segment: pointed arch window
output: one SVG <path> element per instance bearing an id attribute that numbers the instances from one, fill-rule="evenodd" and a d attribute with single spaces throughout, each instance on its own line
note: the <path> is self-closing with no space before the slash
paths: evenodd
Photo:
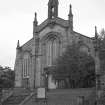
<path id="1" fill-rule="evenodd" d="M 52 59 L 53 57 L 53 63 L 54 61 L 58 56 L 59 52 L 59 42 L 56 38 L 53 42 L 53 55 Z"/>
<path id="2" fill-rule="evenodd" d="M 29 54 L 25 54 L 23 58 L 23 78 L 28 78 L 29 77 L 29 73 L 30 63 L 30 59 Z"/>
<path id="3" fill-rule="evenodd" d="M 59 40 L 57 39 L 52 39 L 54 40 L 49 40 L 46 45 L 46 57 L 47 59 L 46 60 L 47 64 L 46 62 L 47 66 L 51 66 L 54 62 L 57 57 L 58 57 L 60 48 L 59 45 L 60 47 Z"/>
<path id="4" fill-rule="evenodd" d="M 54 13 L 54 7 L 52 7 L 52 13 Z"/>
<path id="5" fill-rule="evenodd" d="M 51 18 L 54 18 L 54 9 L 55 11 L 54 7 L 51 7 Z"/>
<path id="6" fill-rule="evenodd" d="M 52 62 L 52 41 L 48 41 L 46 51 L 47 61 L 47 65 L 50 66 L 51 66 Z"/>

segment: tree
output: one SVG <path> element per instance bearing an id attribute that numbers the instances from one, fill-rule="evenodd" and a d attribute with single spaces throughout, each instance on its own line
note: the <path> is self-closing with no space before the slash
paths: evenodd
<path id="1" fill-rule="evenodd" d="M 98 36 L 98 38 L 102 40 L 102 41 L 105 40 L 105 32 L 104 28 L 102 28 Z"/>
<path id="2" fill-rule="evenodd" d="M 0 88 L 10 88 L 14 87 L 14 83 L 15 77 L 13 69 L 12 71 L 10 67 L 4 67 L 0 66 L 1 69 L 0 69 L 2 73 L 0 76 Z"/>
<path id="3" fill-rule="evenodd" d="M 101 62 L 101 71 L 103 71 L 104 73 L 105 67 L 105 32 L 104 27 L 100 32 L 98 36 L 99 48 L 99 55 Z"/>
<path id="4" fill-rule="evenodd" d="M 101 63 L 100 67 L 102 67 L 100 69 L 103 75 L 105 75 L 104 72 L 105 74 L 105 29 L 104 28 L 102 29 L 101 30 L 98 36 L 99 48 L 99 55 Z M 98 103 L 104 105 L 105 103 L 105 87 L 102 88 L 102 93 L 100 95 L 99 102 L 101 103 Z"/>
<path id="5" fill-rule="evenodd" d="M 78 87 L 90 87 L 95 86 L 95 74 L 94 61 L 92 57 L 85 52 L 81 51 L 80 50 L 80 45 L 78 44 L 74 44 L 72 45 L 71 45 L 67 47 L 65 52 L 63 53 L 61 57 L 58 58 L 56 63 L 55 64 L 55 69 L 53 71 L 53 76 L 55 80 L 60 78 L 64 79 L 67 85 L 67 87 L 77 88 Z"/>

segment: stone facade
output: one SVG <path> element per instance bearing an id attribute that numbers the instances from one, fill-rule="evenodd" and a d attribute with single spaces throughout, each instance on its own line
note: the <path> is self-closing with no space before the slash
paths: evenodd
<path id="1" fill-rule="evenodd" d="M 49 0 L 48 7 L 48 17 L 42 24 L 38 25 L 37 19 L 37 15 L 35 12 L 35 18 L 33 24 L 33 35 L 32 39 L 31 39 L 23 45 L 21 46 L 19 45 L 19 41 L 16 49 L 17 51 L 16 55 L 15 68 L 15 75 L 16 73 L 15 82 L 15 86 L 17 87 L 21 87 L 36 88 L 42 86 L 44 86 L 45 82 L 44 71 L 44 69 L 48 67 L 52 67 L 55 62 L 56 58 L 60 56 L 65 50 L 66 46 L 72 44 L 73 42 L 77 43 L 82 42 L 81 46 L 80 48 L 88 53 L 94 58 L 95 56 L 94 50 L 93 39 L 74 31 L 73 28 L 73 20 L 72 7 L 70 4 L 70 11 L 68 16 L 68 20 L 65 20 L 58 17 L 58 0 Z M 48 79 L 48 87 L 51 88 L 56 88 L 57 83 L 54 84 L 54 81 L 52 80 L 52 76 L 49 76 Z"/>

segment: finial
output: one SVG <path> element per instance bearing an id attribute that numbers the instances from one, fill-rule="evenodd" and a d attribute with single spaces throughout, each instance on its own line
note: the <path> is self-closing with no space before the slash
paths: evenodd
<path id="1" fill-rule="evenodd" d="M 95 34 L 97 34 L 97 27 L 95 25 Z"/>
<path id="2" fill-rule="evenodd" d="M 70 8 L 71 10 L 72 6 L 70 3 Z"/>
<path id="3" fill-rule="evenodd" d="M 20 46 L 19 39 L 17 43 L 17 48 L 21 47 Z"/>
<path id="4" fill-rule="evenodd" d="M 71 28 L 72 31 L 73 29 L 73 18 L 72 9 L 72 5 L 70 4 L 69 8 L 70 6 L 68 18 L 70 28 Z"/>
<path id="5" fill-rule="evenodd" d="M 37 21 L 37 13 L 35 12 L 34 24 L 37 26 L 38 22 Z"/>
<path id="6" fill-rule="evenodd" d="M 72 5 L 70 4 L 69 16 L 73 16 L 72 11 Z"/>
<path id="7" fill-rule="evenodd" d="M 95 25 L 95 38 L 97 39 L 98 38 L 97 27 Z"/>
<path id="8" fill-rule="evenodd" d="M 37 17 L 37 13 L 35 11 L 35 20 Z"/>

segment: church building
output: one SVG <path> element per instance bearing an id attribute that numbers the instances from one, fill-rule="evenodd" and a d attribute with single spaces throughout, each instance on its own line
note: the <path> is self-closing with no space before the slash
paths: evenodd
<path id="1" fill-rule="evenodd" d="M 23 45 L 21 47 L 19 42 L 18 40 L 16 51 L 16 57 L 14 69 L 15 71 L 15 87 L 31 88 L 31 89 L 45 86 L 46 82 L 46 79 L 44 78 L 47 78 L 47 82 L 48 86 L 49 89 L 53 89 L 57 88 L 59 83 L 53 80 L 51 73 L 52 68 L 53 68 L 57 58 L 62 55 L 68 45 L 70 45 L 75 42 L 76 43 L 81 43 L 80 46 L 81 49 L 94 57 L 94 51 L 93 38 L 88 37 L 77 32 L 73 30 L 73 16 L 72 7 L 70 4 L 68 16 L 68 20 L 65 20 L 59 17 L 58 15 L 58 11 L 59 1 L 57 0 L 49 0 L 48 3 L 48 17 L 45 21 L 38 25 L 37 17 L 37 13 L 35 13 L 35 17 L 33 23 L 33 35 L 31 39 Z M 46 71 L 47 69 L 49 73 L 44 72 Z M 61 81 L 60 85 L 64 84 Z"/>

